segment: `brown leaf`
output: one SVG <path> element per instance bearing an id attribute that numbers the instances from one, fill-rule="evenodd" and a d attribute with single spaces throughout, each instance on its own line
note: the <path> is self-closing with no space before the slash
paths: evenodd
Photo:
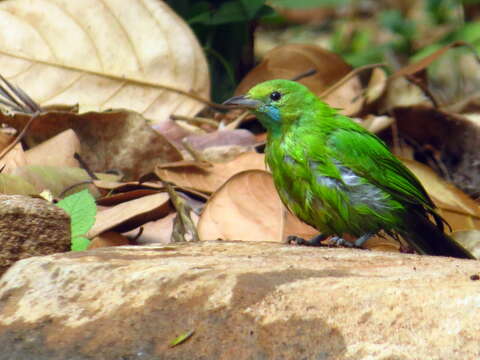
<path id="1" fill-rule="evenodd" d="M 166 215 L 170 209 L 168 193 L 158 193 L 122 203 L 118 205 L 103 210 L 97 213 L 95 224 L 86 236 L 91 238 L 107 230 L 115 229 L 120 232 L 124 232 L 137 227 L 147 222 L 156 220 Z"/>
<path id="2" fill-rule="evenodd" d="M 125 192 L 140 189 L 163 189 L 164 187 L 162 183 L 158 182 L 140 182 L 136 181 L 126 182 L 111 181 L 101 180 L 94 180 L 94 183 L 98 188 L 111 191 L 121 192 Z"/>
<path id="3" fill-rule="evenodd" d="M 439 212 L 449 223 L 452 227 L 453 231 L 464 230 L 480 229 L 480 208 L 478 204 L 467 195 L 453 185 L 448 183 L 433 172 L 433 170 L 426 166 L 417 162 L 409 160 L 402 160 L 407 167 L 416 175 L 425 187 L 431 197 L 440 210 Z"/>
<path id="4" fill-rule="evenodd" d="M 388 79 L 387 75 L 384 69 L 379 67 L 374 69 L 373 70 L 365 94 L 365 101 L 367 104 L 371 104 L 381 97 L 385 91 L 387 87 Z"/>
<path id="5" fill-rule="evenodd" d="M 104 197 L 97 199 L 97 204 L 104 206 L 113 206 L 131 200 L 140 198 L 145 196 L 155 194 L 160 192 L 158 190 L 148 189 L 136 189 L 138 190 L 133 190 L 125 192 L 115 194 Z"/>
<path id="6" fill-rule="evenodd" d="M 116 232 L 111 231 L 107 231 L 93 238 L 88 246 L 88 250 L 104 247 L 116 246 L 129 245 L 129 239 L 123 235 Z"/>
<path id="7" fill-rule="evenodd" d="M 235 175 L 212 195 L 202 213 L 198 225 L 198 233 L 201 240 L 212 240 L 216 239 L 231 240 L 280 242 L 285 240 L 286 236 L 294 234 L 308 237 L 315 235 L 317 231 L 295 219 L 286 211 L 276 191 L 271 174 L 262 170 L 249 170 Z"/>
<path id="8" fill-rule="evenodd" d="M 11 174 L 15 173 L 16 169 L 23 167 L 28 165 L 27 157 L 22 147 L 21 143 L 17 143 L 0 161 L 0 167 L 6 166 L 2 171 L 2 173 Z"/>
<path id="9" fill-rule="evenodd" d="M 101 0 L 89 0 L 88 5 L 81 1 L 31 2 L 27 0 L 1 1 L 0 10 L 3 15 L 2 29 L 8 32 L 8 41 L 0 42 L 0 63 L 3 75 L 8 79 L 14 78 L 17 85 L 23 89 L 42 106 L 54 104 L 79 104 L 80 112 L 105 110 L 115 108 L 125 108 L 139 112 L 144 116 L 157 122 L 166 121 L 173 112 L 193 116 L 203 107 L 202 103 L 184 95 L 165 89 L 170 86 L 208 98 L 210 90 L 208 66 L 203 51 L 188 25 L 162 1 L 144 1 L 128 0 L 108 2 Z"/>
<path id="10" fill-rule="evenodd" d="M 74 157 L 74 153 L 80 153 L 81 146 L 78 138 L 73 130 L 68 129 L 51 138 L 27 151 L 25 154 L 29 165 L 37 165 L 74 167 L 78 167 L 78 162 Z"/>
<path id="11" fill-rule="evenodd" d="M 92 171 L 102 171 L 113 169 L 123 172 L 127 178 L 135 178 L 152 171 L 156 163 L 163 162 L 177 161 L 182 158 L 177 149 L 148 125 L 143 117 L 136 113 L 122 110 L 100 113 L 86 113 L 81 115 L 64 112 L 56 112 L 44 113 L 36 117 L 26 134 L 25 139 L 29 145 L 33 146 L 50 138 L 68 129 L 72 129 L 78 137 L 81 145 L 81 156 Z M 23 129 L 29 117 L 25 115 L 18 115 L 11 117 L 1 115 L 0 120 L 19 130 Z"/>
<path id="12" fill-rule="evenodd" d="M 476 259 L 480 259 L 480 231 L 478 228 L 475 230 L 470 230 L 456 231 L 452 233 L 452 237 L 460 243 L 474 255 Z"/>
<path id="13" fill-rule="evenodd" d="M 388 116 L 378 116 L 370 114 L 363 119 L 358 123 L 368 130 L 373 133 L 379 133 L 379 132 L 388 128 L 394 123 L 394 119 L 392 117 Z"/>
<path id="14" fill-rule="evenodd" d="M 174 220 L 177 214 L 173 212 L 162 218 L 155 221 L 151 221 L 143 225 L 142 224 L 143 230 L 140 236 L 136 240 L 136 244 L 142 245 L 157 244 L 167 244 L 171 242 L 172 233 Z M 136 237 L 140 229 L 136 229 L 132 230 L 125 235 L 132 237 Z M 198 222 L 198 216 L 196 221 Z"/>
<path id="15" fill-rule="evenodd" d="M 218 189 L 228 179 L 235 174 L 250 169 L 265 169 L 264 155 L 252 152 L 242 154 L 233 160 L 226 163 L 216 163 L 209 167 L 200 167 L 193 165 L 181 166 L 166 168 L 164 166 L 156 168 L 155 172 L 160 179 L 174 184 L 181 187 L 192 188 L 202 192 L 211 193 Z"/>

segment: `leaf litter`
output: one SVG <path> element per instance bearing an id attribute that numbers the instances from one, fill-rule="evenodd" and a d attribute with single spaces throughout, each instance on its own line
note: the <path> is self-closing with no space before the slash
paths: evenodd
<path id="1" fill-rule="evenodd" d="M 141 48 L 137 54 L 143 65 L 135 65 L 130 54 L 124 60 L 108 58 L 106 51 L 84 64 L 65 53 L 69 46 L 54 38 L 54 43 L 64 54 L 56 60 L 42 50 L 42 43 L 37 43 L 40 51 L 23 54 L 10 47 L 8 54 L 0 58 L 4 63 L 6 81 L 2 88 L 3 97 L 0 120 L 10 130 L 0 132 L 0 144 L 7 154 L 1 159 L 0 188 L 3 193 L 37 195 L 46 190 L 55 198 L 69 199 L 68 194 L 81 194 L 87 188 L 95 198 L 98 209 L 95 222 L 86 235 L 90 248 L 131 244 L 145 244 L 190 241 L 201 240 L 285 241 L 286 237 L 293 234 L 307 238 L 316 235 L 316 230 L 301 222 L 284 207 L 277 194 L 260 150 L 265 140 L 264 130 L 260 130 L 254 117 L 238 111 L 213 113 L 223 106 L 210 103 L 208 73 L 203 55 L 196 40 L 185 33 L 186 23 L 175 17 L 175 24 L 191 46 L 186 50 L 172 43 L 175 64 L 162 67 L 163 50 L 150 56 Z M 291 78 L 312 70 L 312 74 L 299 80 L 323 99 L 384 139 L 398 154 L 409 154 L 405 162 L 420 179 L 453 229 L 453 235 L 475 252 L 479 251 L 480 210 L 474 198 L 478 198 L 480 183 L 472 174 L 476 174 L 478 121 L 470 120 L 478 109 L 473 98 L 461 104 L 443 104 L 428 86 L 427 68 L 462 43 L 446 46 L 435 53 L 393 72 L 378 64 L 355 70 L 337 55 L 315 45 L 295 44 L 280 46 L 266 53 L 262 61 L 245 76 L 236 90 L 237 94 L 245 93 L 254 84 L 273 78 Z M 366 248 L 389 251 L 400 251 L 399 243 L 377 236 L 366 243 Z M 27 14 L 45 13 L 46 9 L 27 8 L 24 1 L 1 4 L 2 10 Z M 165 36 L 152 26 L 151 39 L 141 44 L 144 50 L 156 36 Z M 7 80 L 28 67 L 34 69 L 14 79 L 15 87 Z M 133 34 L 137 28 L 126 19 L 121 25 Z M 80 47 L 91 53 L 89 41 L 82 39 Z M 105 34 L 106 38 L 115 38 L 117 29 L 113 27 Z M 67 24 L 74 37 L 83 32 Z M 87 25 L 80 12 L 77 16 L 81 27 Z M 175 65 L 185 70 L 182 75 L 174 71 Z M 156 4 L 169 16 L 170 8 Z M 69 81 L 72 87 L 62 90 L 62 84 Z M 420 158 L 435 170 L 416 162 Z M 14 30 L 21 35 L 26 29 L 20 28 Z M 446 177 L 450 182 L 440 178 L 435 171 Z M 215 106 L 200 112 L 208 104 Z M 146 18 L 155 17 L 153 10 Z M 452 156 L 461 161 L 448 161 Z M 82 250 L 88 243 L 79 244 Z"/>

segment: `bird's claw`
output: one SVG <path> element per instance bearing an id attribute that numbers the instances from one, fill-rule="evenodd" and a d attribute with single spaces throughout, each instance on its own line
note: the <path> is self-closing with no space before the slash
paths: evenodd
<path id="1" fill-rule="evenodd" d="M 287 237 L 287 244 L 295 245 L 308 246 L 323 246 L 322 241 L 328 236 L 321 234 L 318 235 L 309 240 L 305 240 L 305 239 L 295 235 L 291 235 Z"/>
<path id="2" fill-rule="evenodd" d="M 329 239 L 329 244 L 333 246 L 343 247 L 347 247 L 351 248 L 355 247 L 355 245 L 348 241 L 338 236 L 335 236 Z"/>

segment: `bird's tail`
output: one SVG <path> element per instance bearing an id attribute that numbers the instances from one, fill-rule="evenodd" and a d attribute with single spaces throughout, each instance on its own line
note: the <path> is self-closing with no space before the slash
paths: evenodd
<path id="1" fill-rule="evenodd" d="M 437 224 L 432 223 L 429 219 L 426 214 L 420 214 L 414 211 L 408 214 L 406 223 L 408 229 L 401 234 L 413 248 L 418 252 L 423 254 L 471 259 L 475 259 L 475 257 L 459 243 L 451 237 L 444 233 L 443 228 L 443 224 L 439 224 L 439 219 L 443 222 L 444 220 L 436 214 L 435 220 Z"/>

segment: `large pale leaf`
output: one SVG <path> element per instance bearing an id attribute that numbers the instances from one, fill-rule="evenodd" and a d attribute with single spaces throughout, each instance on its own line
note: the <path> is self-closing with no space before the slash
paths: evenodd
<path id="1" fill-rule="evenodd" d="M 81 112 L 92 110 L 98 111 L 111 108 L 127 108 L 136 111 L 159 123 L 173 113 L 192 115 L 202 108 L 202 104 L 188 97 L 163 89 L 162 85 L 172 86 L 208 98 L 210 85 L 206 60 L 198 43 L 188 26 L 164 3 L 158 0 L 81 0 L 12 0 L 0 2 L 0 65 L 2 74 L 26 91 L 39 105 L 79 103 Z"/>

